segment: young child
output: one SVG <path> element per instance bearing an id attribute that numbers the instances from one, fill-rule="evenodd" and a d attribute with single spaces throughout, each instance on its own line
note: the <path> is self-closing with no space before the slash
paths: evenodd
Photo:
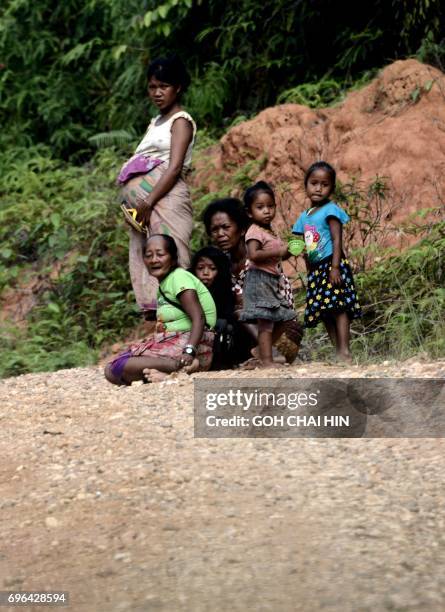
<path id="1" fill-rule="evenodd" d="M 212 245 L 201 249 L 193 256 L 190 270 L 207 288 L 211 294 L 215 303 L 217 311 L 217 320 L 215 326 L 215 339 L 213 349 L 213 357 L 211 370 L 229 369 L 239 362 L 237 358 L 239 351 L 237 345 L 235 329 L 236 322 L 234 313 L 235 309 L 235 297 L 233 293 L 229 258 L 224 252 Z"/>
<path id="2" fill-rule="evenodd" d="M 208 288 L 214 300 L 216 306 L 218 319 L 232 319 L 234 315 L 235 303 L 235 298 L 232 289 L 232 284 L 229 258 L 225 253 L 216 247 L 209 246 L 201 249 L 193 256 L 190 269 L 190 272 L 200 279 L 203 284 Z"/>
<path id="3" fill-rule="evenodd" d="M 276 206 L 274 193 L 271 187 L 265 181 L 261 181 L 246 190 L 244 197 L 244 205 L 248 216 L 252 222 L 245 236 L 247 255 L 249 262 L 249 267 L 247 271 L 243 291 L 243 309 L 240 315 L 240 321 L 255 322 L 258 326 L 258 344 L 259 362 L 262 368 L 274 366 L 272 351 L 272 346 L 284 332 L 284 323 L 295 318 L 296 314 L 280 289 L 281 261 L 289 256 L 287 246 L 272 230 L 271 225 L 276 213 Z"/>
<path id="4" fill-rule="evenodd" d="M 306 173 L 304 180 L 305 189 L 312 206 L 300 215 L 292 230 L 293 234 L 303 235 L 306 247 L 306 262 L 308 273 L 305 318 L 305 327 L 314 327 L 322 320 L 336 349 L 337 359 L 351 363 L 351 355 L 349 346 L 350 330 L 350 320 L 361 316 L 360 306 L 356 294 L 352 273 L 342 248 L 342 225 L 349 221 L 349 216 L 336 204 L 329 199 L 336 186 L 336 173 L 333 167 L 324 161 L 313 163 Z"/>

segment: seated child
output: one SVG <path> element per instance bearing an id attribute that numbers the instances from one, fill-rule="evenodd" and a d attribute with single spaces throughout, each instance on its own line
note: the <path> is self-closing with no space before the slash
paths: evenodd
<path id="1" fill-rule="evenodd" d="M 197 252 L 193 257 L 189 271 L 197 277 L 207 287 L 213 298 L 217 309 L 217 321 L 215 327 L 214 355 L 211 368 L 213 370 L 230 368 L 237 362 L 234 341 L 234 328 L 237 322 L 234 315 L 235 305 L 235 299 L 232 287 L 230 261 L 227 255 L 216 247 L 208 246 Z"/>

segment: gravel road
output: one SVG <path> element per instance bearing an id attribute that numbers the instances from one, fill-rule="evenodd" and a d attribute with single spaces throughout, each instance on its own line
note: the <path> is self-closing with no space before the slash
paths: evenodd
<path id="1" fill-rule="evenodd" d="M 257 612 L 361 612 L 398 611 L 441 612 L 445 609 L 444 448 L 443 439 L 194 439 L 193 434 L 193 377 L 181 375 L 166 382 L 118 389 L 106 383 L 98 367 L 23 376 L 0 381 L 1 407 L 1 491 L 2 543 L 0 553 L 0 573 L 3 590 L 69 590 L 72 611 Z M 377 376 L 445 377 L 445 362 L 412 362 L 345 368 L 320 364 L 302 364 L 271 371 L 270 376 L 372 377 Z M 258 372 L 241 372 L 238 377 L 258 376 Z"/>

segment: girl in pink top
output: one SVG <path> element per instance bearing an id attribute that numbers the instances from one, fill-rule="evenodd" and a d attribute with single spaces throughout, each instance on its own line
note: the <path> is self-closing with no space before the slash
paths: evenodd
<path id="1" fill-rule="evenodd" d="M 245 280 L 243 292 L 243 309 L 240 315 L 240 320 L 248 322 L 255 322 L 258 326 L 258 338 L 259 360 L 261 367 L 270 367 L 274 364 L 272 354 L 272 346 L 283 333 L 286 321 L 294 319 L 296 314 L 283 295 L 279 283 L 282 271 L 281 264 L 282 259 L 290 256 L 286 245 L 272 230 L 271 225 L 276 213 L 276 206 L 274 193 L 271 187 L 265 181 L 260 181 L 245 191 L 244 202 L 246 213 L 252 222 L 245 236 L 247 255 L 249 266 Z"/>

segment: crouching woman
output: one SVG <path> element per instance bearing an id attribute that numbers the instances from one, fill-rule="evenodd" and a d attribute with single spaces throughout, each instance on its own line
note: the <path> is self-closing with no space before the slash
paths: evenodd
<path id="1" fill-rule="evenodd" d="M 178 251 L 174 238 L 161 234 L 153 234 L 147 240 L 144 255 L 144 262 L 150 274 L 158 280 L 159 286 L 157 298 L 158 302 L 156 332 L 149 338 L 137 344 L 130 345 L 129 348 L 105 367 L 105 376 L 109 382 L 119 385 L 129 385 L 135 380 L 158 381 L 170 373 L 183 370 L 188 373 L 209 370 L 212 360 L 212 349 L 214 337 L 213 327 L 216 321 L 216 306 L 209 291 L 200 280 L 190 273 L 178 266 Z"/>

